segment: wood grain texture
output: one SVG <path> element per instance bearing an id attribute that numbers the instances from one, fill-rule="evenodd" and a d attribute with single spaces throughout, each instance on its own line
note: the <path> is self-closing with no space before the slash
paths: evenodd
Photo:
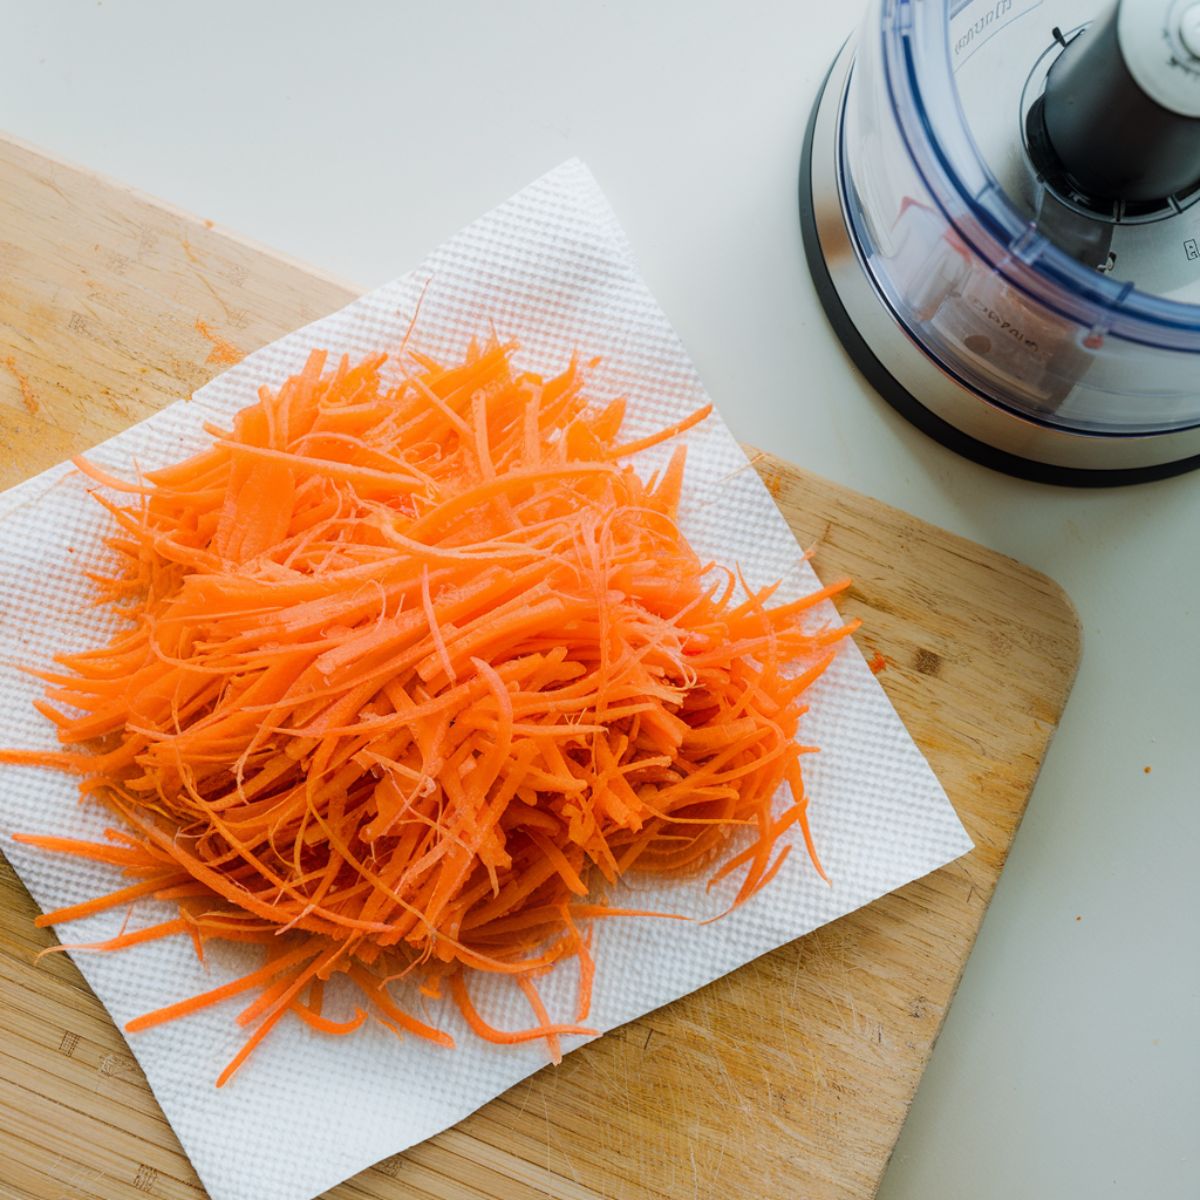
<path id="1" fill-rule="evenodd" d="M 844 610 L 866 621 L 860 644 L 888 659 L 881 681 L 954 802 L 978 848 L 966 858 L 597 1041 L 521 1084 L 457 1127 L 336 1187 L 328 1200 L 581 1200 L 746 1197 L 840 1200 L 873 1196 L 969 952 L 1075 674 L 1080 638 L 1074 610 L 1055 584 L 1024 566 L 763 454 L 752 452 L 755 464 L 824 577 L 854 576 Z M 0 139 L 0 483 L 10 485 L 184 396 L 222 368 L 215 338 L 247 351 L 350 300 L 355 290 L 123 188 Z M 32 927 L 35 906 L 7 864 L 0 863 L 0 1197 L 196 1200 L 204 1195 L 120 1035 L 65 955 L 31 961 L 53 937 Z"/>

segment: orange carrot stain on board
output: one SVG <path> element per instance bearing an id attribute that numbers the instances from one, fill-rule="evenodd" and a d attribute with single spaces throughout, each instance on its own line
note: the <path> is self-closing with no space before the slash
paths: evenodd
<path id="1" fill-rule="evenodd" d="M 210 219 L 204 219 L 203 224 L 206 229 L 212 229 L 214 226 L 214 222 Z"/>
<path id="2" fill-rule="evenodd" d="M 183 237 L 180 241 L 185 254 L 192 263 L 199 263 L 200 259 L 194 252 L 187 238 Z"/>
<path id="3" fill-rule="evenodd" d="M 877 675 L 888 668 L 889 663 L 881 652 L 876 651 L 873 657 L 870 659 L 868 664 L 872 672 Z"/>
<path id="4" fill-rule="evenodd" d="M 211 331 L 207 323 L 198 317 L 195 322 L 195 330 L 212 344 L 212 348 L 205 362 L 226 365 L 233 365 L 241 362 L 244 357 L 244 352 L 223 338 Z"/>
<path id="5" fill-rule="evenodd" d="M 3 360 L 5 366 L 16 380 L 20 389 L 22 401 L 30 415 L 36 415 L 39 410 L 39 404 L 28 379 L 26 375 L 19 370 L 13 356 L 9 355 Z"/>

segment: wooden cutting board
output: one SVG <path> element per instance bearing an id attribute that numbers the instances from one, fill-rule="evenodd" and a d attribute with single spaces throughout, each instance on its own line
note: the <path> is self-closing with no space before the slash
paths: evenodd
<path id="1" fill-rule="evenodd" d="M 1057 585 L 1023 565 L 764 454 L 750 453 L 803 545 L 817 544 L 817 571 L 856 580 L 843 609 L 865 620 L 860 645 L 887 660 L 880 680 L 949 793 L 978 848 L 966 858 L 580 1050 L 518 1086 L 454 1128 L 328 1192 L 329 1200 L 535 1200 L 665 1200 L 676 1197 L 841 1200 L 873 1196 L 966 961 L 1076 671 L 1080 642 L 1077 615 Z M 0 138 L 0 485 L 11 485 L 189 394 L 236 356 L 349 301 L 355 289 L 98 177 Z M 0 1196 L 23 1200 L 197 1198 L 205 1195 L 117 1030 L 65 955 L 31 961 L 53 936 L 32 927 L 36 907 L 6 863 L 0 864 Z"/>

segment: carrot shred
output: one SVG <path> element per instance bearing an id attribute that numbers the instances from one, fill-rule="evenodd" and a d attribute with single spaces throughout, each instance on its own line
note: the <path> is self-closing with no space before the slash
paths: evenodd
<path id="1" fill-rule="evenodd" d="M 126 887 L 88 901 L 39 915 L 34 921 L 35 926 L 44 927 L 53 924 L 60 924 L 83 918 L 155 893 L 163 886 L 164 880 L 159 876 L 143 882 Z"/>
<path id="2" fill-rule="evenodd" d="M 449 981 L 451 994 L 466 1021 L 474 1033 L 484 1040 L 500 1045 L 513 1045 L 545 1038 L 567 1035 L 595 1036 L 598 1031 L 575 1025 L 560 1025 L 542 1024 L 533 1028 L 514 1031 L 499 1030 L 484 1021 L 470 1000 L 465 981 L 461 975 L 453 975 Z M 526 977 L 521 976 L 522 982 L 527 982 Z"/>
<path id="3" fill-rule="evenodd" d="M 547 1044 L 546 1048 L 552 1064 L 557 1065 L 562 1061 L 561 1039 L 558 1033 L 553 1031 L 553 1026 L 549 1014 L 532 978 L 528 976 L 518 976 L 517 984 L 525 995 L 539 1023 L 538 1027 L 542 1032 Z"/>
<path id="4" fill-rule="evenodd" d="M 345 1021 L 337 1022 L 314 1013 L 307 1006 L 293 1004 L 292 1011 L 311 1027 L 319 1032 L 336 1036 L 344 1036 L 354 1032 L 364 1024 L 367 1018 L 367 1012 L 360 1007 L 355 1009 L 355 1016 Z"/>
<path id="5" fill-rule="evenodd" d="M 751 589 L 738 572 L 700 560 L 677 525 L 687 460 L 682 442 L 650 481 L 627 460 L 704 422 L 710 405 L 655 433 L 620 443 L 626 401 L 591 404 L 580 359 L 551 379 L 516 368 L 515 343 L 472 341 L 464 360 L 444 365 L 404 344 L 388 378 L 381 353 L 355 364 L 314 350 L 303 370 L 236 415 L 198 455 L 127 482 L 80 458 L 75 463 L 112 519 L 117 570 L 95 579 L 96 600 L 129 621 L 108 643 L 32 670 L 46 687 L 37 709 L 52 723 L 62 750 L 0 750 L 0 762 L 71 771 L 86 803 L 103 805 L 120 820 L 101 843 L 24 833 L 14 839 L 33 848 L 93 860 L 134 882 L 36 919 L 58 925 L 152 896 L 178 905 L 179 917 L 75 949 L 120 951 L 166 936 L 189 936 L 200 959 L 210 941 L 258 946 L 264 961 L 236 980 L 130 1020 L 133 1034 L 247 993 L 245 1042 L 216 1080 L 223 1087 L 276 1025 L 290 1017 L 325 1035 L 349 1036 L 371 1018 L 394 1032 L 453 1047 L 450 1034 L 410 1014 L 395 986 L 431 1002 L 449 998 L 476 1037 L 504 1046 L 540 1040 L 557 1063 L 565 1037 L 594 1035 L 585 1025 L 603 960 L 592 944 L 596 922 L 619 917 L 686 918 L 615 903 L 610 890 L 626 873 L 728 877 L 731 909 L 771 884 L 799 843 L 824 879 L 809 825 L 797 735 L 808 691 L 857 624 L 822 624 L 820 604 L 846 588 L 845 580 L 772 607 L 777 585 Z M 513 1032 L 492 1027 L 472 1004 L 470 979 L 487 974 L 506 976 L 527 999 L 536 1024 Z M 580 971 L 575 1023 L 553 1021 L 534 980 L 571 958 Z M 345 1021 L 323 1014 L 325 982 L 341 974 L 363 999 Z"/>
<path id="6" fill-rule="evenodd" d="M 126 1032 L 138 1032 L 189 1014 L 266 983 L 281 971 L 300 962 L 314 958 L 315 952 L 309 945 L 304 945 L 277 959 L 268 962 L 265 966 L 238 979 L 199 995 L 130 1020 L 125 1026 Z"/>
<path id="7" fill-rule="evenodd" d="M 40 958 L 45 955 L 70 950 L 100 951 L 104 952 L 126 948 L 188 931 L 188 922 L 182 918 L 175 918 L 155 925 L 129 932 L 123 932 L 116 936 L 101 942 L 84 944 L 60 944 L 42 949 L 36 957 Z"/>

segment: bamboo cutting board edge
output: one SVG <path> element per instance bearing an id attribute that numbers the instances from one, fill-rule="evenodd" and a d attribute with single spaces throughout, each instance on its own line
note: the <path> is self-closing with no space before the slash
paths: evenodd
<path id="1" fill-rule="evenodd" d="M 848 571 L 857 581 L 843 608 L 868 622 L 859 644 L 889 660 L 880 679 L 951 795 L 978 847 L 966 858 L 605 1037 L 515 1088 L 453 1129 L 329 1192 L 330 1200 L 460 1197 L 656 1200 L 671 1196 L 866 1197 L 874 1193 L 951 998 L 1072 681 L 1079 652 L 1078 618 L 1057 585 L 1020 564 L 756 451 L 754 463 L 826 577 Z M 77 452 L 198 386 L 221 367 L 197 322 L 246 351 L 349 300 L 355 290 L 183 213 L 17 143 L 0 141 L 0 431 L 0 443 L 15 451 L 0 467 L 1 486 Z M 30 926 L 33 903 L 4 863 L 0 887 L 0 1181 L 24 1200 L 58 1200 L 66 1194 L 112 1199 L 203 1196 L 120 1036 L 64 955 L 31 966 L 31 954 L 54 939 Z"/>

